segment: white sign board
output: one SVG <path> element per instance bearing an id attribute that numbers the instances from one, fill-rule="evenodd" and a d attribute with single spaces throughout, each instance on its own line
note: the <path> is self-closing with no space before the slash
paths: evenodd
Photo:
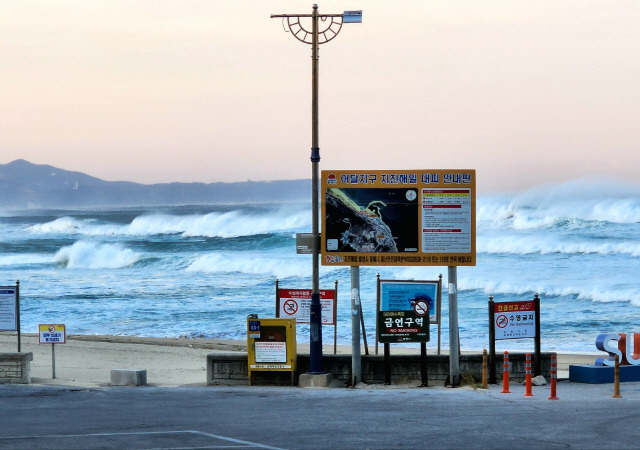
<path id="1" fill-rule="evenodd" d="M 17 331 L 17 291 L 15 287 L 0 287 L 0 331 Z"/>
<path id="2" fill-rule="evenodd" d="M 39 344 L 66 344 L 66 330 L 64 324 L 39 324 Z"/>
<path id="3" fill-rule="evenodd" d="M 286 342 L 255 342 L 255 363 L 282 363 L 287 362 L 287 353 Z"/>
<path id="4" fill-rule="evenodd" d="M 495 336 L 496 340 L 506 339 L 529 338 L 535 338 L 535 301 L 520 301 L 518 302 L 502 302 L 494 304 L 494 314 Z"/>
<path id="5" fill-rule="evenodd" d="M 312 291 L 309 289 L 279 289 L 278 292 L 276 317 L 283 318 L 295 318 L 297 324 L 306 324 L 310 323 L 310 308 Z M 335 318 L 335 290 L 319 290 L 320 296 L 322 323 L 324 325 L 335 325 L 334 316 Z"/>

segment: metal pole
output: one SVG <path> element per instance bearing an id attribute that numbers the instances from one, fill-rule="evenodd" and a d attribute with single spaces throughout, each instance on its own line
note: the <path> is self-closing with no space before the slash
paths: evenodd
<path id="1" fill-rule="evenodd" d="M 362 327 L 362 335 L 365 351 L 365 355 L 369 355 L 369 354 L 366 331 L 365 326 L 362 307 L 362 302 L 360 301 L 359 313 L 361 325 Z"/>
<path id="2" fill-rule="evenodd" d="M 356 386 L 357 383 L 361 381 L 361 361 L 360 338 L 360 310 L 360 275 L 359 266 L 351 266 L 351 305 L 352 327 L 352 386 Z"/>
<path id="3" fill-rule="evenodd" d="M 52 349 L 52 378 L 54 379 L 56 378 L 55 367 L 55 344 L 52 343 L 51 345 Z"/>
<path id="4" fill-rule="evenodd" d="M 334 301 L 333 315 L 334 333 L 334 354 L 337 354 L 337 320 L 338 298 L 338 280 L 335 280 Z"/>
<path id="5" fill-rule="evenodd" d="M 17 346 L 18 352 L 21 352 L 21 335 L 20 312 L 20 298 L 19 289 L 20 281 L 16 279 L 16 314 L 17 342 Z"/>
<path id="6" fill-rule="evenodd" d="M 497 384 L 496 361 L 495 329 L 495 310 L 494 306 L 495 304 L 492 296 L 490 296 L 488 304 L 489 326 L 489 382 L 492 384 Z"/>
<path id="7" fill-rule="evenodd" d="M 541 369 L 542 365 L 541 356 L 541 335 L 540 312 L 540 299 L 538 294 L 536 293 L 534 298 L 535 308 L 535 336 L 534 340 L 535 352 L 534 377 L 535 376 L 541 375 Z"/>
<path id="8" fill-rule="evenodd" d="M 380 274 L 378 273 L 376 277 L 377 279 L 377 302 L 376 309 L 375 324 L 376 322 L 375 354 L 378 355 L 379 342 L 378 339 L 379 334 L 378 325 L 378 315 L 380 311 L 381 301 L 381 293 L 380 278 Z"/>
<path id="9" fill-rule="evenodd" d="M 457 293 L 457 266 L 448 266 L 449 296 L 449 344 L 450 348 L 449 355 L 450 362 L 449 381 L 451 386 L 458 386 L 460 382 L 459 355 L 459 339 L 458 316 Z"/>
<path id="10" fill-rule="evenodd" d="M 319 167 L 320 156 L 318 140 L 318 21 L 318 6 L 314 4 L 312 16 L 312 147 L 311 151 L 312 173 L 312 233 L 314 237 L 312 259 L 313 263 L 312 284 L 312 295 L 310 307 L 310 374 L 320 374 L 324 373 L 322 357 L 322 330 L 321 307 L 319 288 L 319 244 L 320 240 L 319 229 Z"/>
<path id="11" fill-rule="evenodd" d="M 439 281 L 437 297 L 437 330 L 438 334 L 437 353 L 439 356 L 441 353 L 441 328 L 442 316 L 441 312 L 442 306 L 442 279 L 443 277 L 441 273 L 439 276 Z"/>

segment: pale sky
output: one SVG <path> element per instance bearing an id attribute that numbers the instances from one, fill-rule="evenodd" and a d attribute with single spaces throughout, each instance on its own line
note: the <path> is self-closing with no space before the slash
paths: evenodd
<path id="1" fill-rule="evenodd" d="M 420 0 L 319 0 L 320 14 L 363 9 L 363 23 L 344 25 L 338 37 L 320 48 L 320 169 L 476 169 L 479 193 L 521 189 L 540 184 L 597 175 L 637 181 L 640 164 L 640 2 L 636 0 L 521 0 Z M 313 2 L 240 0 L 3 0 L 0 6 L 0 164 L 20 158 L 39 164 L 49 164 L 107 179 L 152 183 L 177 181 L 204 182 L 311 178 L 311 48 L 283 30 L 282 22 L 269 14 L 310 14 Z"/>

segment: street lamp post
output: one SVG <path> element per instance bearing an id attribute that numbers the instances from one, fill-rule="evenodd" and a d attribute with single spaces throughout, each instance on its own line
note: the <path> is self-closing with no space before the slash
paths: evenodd
<path id="1" fill-rule="evenodd" d="M 319 256 L 320 250 L 319 215 L 319 166 L 320 156 L 318 136 L 318 55 L 319 45 L 334 39 L 340 31 L 343 23 L 356 23 L 361 22 L 361 11 L 346 11 L 342 14 L 319 14 L 317 4 L 313 4 L 312 14 L 293 14 L 271 15 L 271 18 L 282 18 L 284 24 L 295 38 L 304 43 L 312 45 L 312 142 L 311 151 L 312 173 L 312 232 L 313 240 L 312 263 L 312 291 L 310 309 L 310 374 L 320 374 L 324 373 L 322 358 L 322 322 L 319 283 Z M 304 18 L 311 18 L 311 30 L 306 29 L 300 21 Z M 326 23 L 321 31 L 318 24 L 319 19 Z"/>

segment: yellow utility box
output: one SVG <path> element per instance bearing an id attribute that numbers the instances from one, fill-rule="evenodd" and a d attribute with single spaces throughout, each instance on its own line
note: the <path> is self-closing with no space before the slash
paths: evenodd
<path id="1" fill-rule="evenodd" d="M 248 373 L 249 385 L 253 384 L 254 371 L 289 371 L 291 375 L 291 382 L 293 386 L 297 360 L 296 323 L 296 318 L 283 319 L 273 318 L 247 318 Z"/>

